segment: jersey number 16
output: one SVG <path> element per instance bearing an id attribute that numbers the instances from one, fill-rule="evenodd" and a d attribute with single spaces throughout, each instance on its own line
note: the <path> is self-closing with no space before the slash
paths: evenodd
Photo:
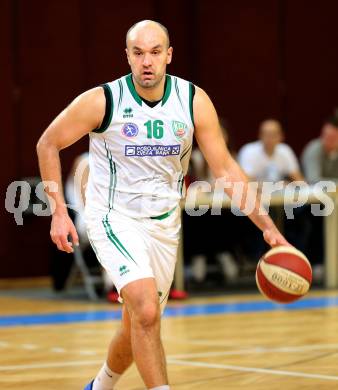
<path id="1" fill-rule="evenodd" d="M 147 138 L 152 138 L 159 139 L 163 138 L 163 124 L 164 124 L 162 120 L 155 120 L 153 121 L 149 120 L 143 124 L 146 126 L 147 130 Z"/>

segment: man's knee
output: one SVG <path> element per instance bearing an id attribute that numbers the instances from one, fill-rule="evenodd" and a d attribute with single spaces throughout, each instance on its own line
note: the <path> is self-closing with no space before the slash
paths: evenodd
<path id="1" fill-rule="evenodd" d="M 126 286 L 121 292 L 128 311 L 132 326 L 140 326 L 144 328 L 151 328 L 159 323 L 161 314 L 157 290 L 156 285 L 154 280 L 149 278 L 134 282 Z"/>
<path id="2" fill-rule="evenodd" d="M 132 325 L 139 326 L 144 329 L 154 328 L 159 323 L 160 319 L 160 308 L 158 302 L 148 302 L 146 303 L 141 303 L 133 310 L 132 315 Z"/>

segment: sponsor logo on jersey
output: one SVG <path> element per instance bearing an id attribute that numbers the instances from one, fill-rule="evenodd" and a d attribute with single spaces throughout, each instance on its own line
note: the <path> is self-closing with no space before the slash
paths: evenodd
<path id="1" fill-rule="evenodd" d="M 131 107 L 126 107 L 123 111 L 123 118 L 132 118 L 133 116 L 132 110 L 133 111 Z"/>
<path id="2" fill-rule="evenodd" d="M 175 136 L 178 140 L 182 139 L 185 135 L 188 129 L 188 127 L 185 123 L 178 121 L 172 121 L 172 129 Z"/>
<path id="3" fill-rule="evenodd" d="M 122 134 L 129 138 L 137 136 L 139 130 L 137 125 L 133 123 L 126 123 L 122 128 L 121 133 L 122 131 Z"/>
<path id="4" fill-rule="evenodd" d="M 125 145 L 125 156 L 130 157 L 164 157 L 168 156 L 179 155 L 181 147 L 180 145 Z"/>
<path id="5" fill-rule="evenodd" d="M 126 265 L 123 265 L 119 267 L 120 276 L 122 276 L 128 273 L 129 272 L 131 271 L 127 268 L 127 266 Z"/>

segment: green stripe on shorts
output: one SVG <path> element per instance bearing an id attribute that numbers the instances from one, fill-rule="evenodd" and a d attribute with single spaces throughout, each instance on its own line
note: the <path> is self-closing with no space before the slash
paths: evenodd
<path id="1" fill-rule="evenodd" d="M 110 224 L 108 220 L 108 215 L 106 215 L 106 218 L 102 220 L 103 225 L 105 229 L 106 234 L 108 238 L 115 246 L 125 258 L 129 260 L 134 262 L 137 265 L 136 261 L 134 259 L 130 254 L 128 251 L 117 237 L 113 232 Z"/>

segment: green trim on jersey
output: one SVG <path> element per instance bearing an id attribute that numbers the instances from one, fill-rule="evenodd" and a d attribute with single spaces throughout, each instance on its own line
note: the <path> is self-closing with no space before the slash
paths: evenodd
<path id="1" fill-rule="evenodd" d="M 193 125 L 194 127 L 194 123 L 193 106 L 193 100 L 195 93 L 195 86 L 190 81 L 189 84 L 189 107 L 191 119 Z"/>
<path id="2" fill-rule="evenodd" d="M 182 197 L 183 186 L 184 182 L 184 176 L 182 171 L 179 176 L 179 178 L 177 184 L 177 189 L 179 192 Z"/>
<path id="3" fill-rule="evenodd" d="M 108 213 L 105 218 L 102 221 L 106 234 L 108 238 L 120 252 L 126 259 L 133 262 L 137 265 L 136 261 L 134 259 L 118 238 L 113 232 L 110 224 L 108 220 Z"/>
<path id="4" fill-rule="evenodd" d="M 183 110 L 183 105 L 180 95 L 179 87 L 178 86 L 177 77 L 174 77 L 174 81 L 176 93 L 182 108 Z"/>
<path id="5" fill-rule="evenodd" d="M 111 122 L 113 114 L 114 106 L 112 92 L 110 87 L 107 83 L 101 85 L 104 91 L 106 102 L 105 114 L 101 125 L 99 128 L 92 130 L 93 132 L 100 133 L 104 132 L 109 126 Z"/>
<path id="6" fill-rule="evenodd" d="M 119 110 L 122 101 L 123 95 L 123 84 L 121 80 L 118 80 L 119 88 L 119 95 L 118 108 Z"/>
<path id="7" fill-rule="evenodd" d="M 190 144 L 183 152 L 181 158 L 180 156 L 180 161 L 185 157 L 192 147 L 192 144 Z"/>
<path id="8" fill-rule="evenodd" d="M 108 203 L 109 209 L 110 211 L 113 207 L 115 191 L 116 183 L 117 179 L 116 174 L 116 165 L 112 158 L 112 155 L 106 144 L 105 140 L 104 142 L 105 148 L 107 153 L 106 154 L 107 157 L 109 161 L 110 175 L 109 191 L 108 198 Z"/>
<path id="9" fill-rule="evenodd" d="M 172 86 L 172 82 L 171 77 L 170 75 L 166 75 L 166 84 L 165 82 L 166 87 L 162 100 L 162 106 L 166 103 L 170 95 Z"/>
<path id="10" fill-rule="evenodd" d="M 149 219 L 162 220 L 168 217 L 176 210 L 176 205 L 174 208 L 165 213 L 158 216 L 149 217 L 151 218 Z"/>
<path id="11" fill-rule="evenodd" d="M 137 103 L 141 106 L 142 106 L 142 101 L 141 97 L 137 93 L 132 80 L 132 74 L 128 74 L 126 77 L 126 79 L 127 85 L 131 94 Z"/>
<path id="12" fill-rule="evenodd" d="M 132 96 L 137 103 L 141 106 L 142 106 L 142 99 L 138 94 L 135 88 L 132 78 L 132 74 L 128 74 L 125 78 L 126 78 L 126 82 L 129 90 Z M 171 92 L 172 86 L 172 82 L 171 77 L 170 75 L 166 75 L 165 90 L 162 99 L 161 98 L 162 102 L 161 104 L 162 106 L 166 103 L 169 98 Z"/>

